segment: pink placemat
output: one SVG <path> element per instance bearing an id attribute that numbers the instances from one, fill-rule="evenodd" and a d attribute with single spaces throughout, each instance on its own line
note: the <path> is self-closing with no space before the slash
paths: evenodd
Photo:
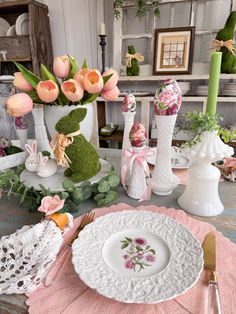
<path id="1" fill-rule="evenodd" d="M 71 261 L 71 253 L 69 249 L 66 254 L 61 254 L 50 273 L 49 277 L 53 277 L 57 274 L 52 285 L 46 288 L 42 286 L 32 293 L 28 295 L 27 305 L 29 306 L 29 313 L 34 314 L 57 314 L 61 313 L 66 314 L 156 314 L 162 313 L 169 314 L 204 314 L 207 297 L 207 287 L 206 272 L 203 271 L 196 285 L 184 294 L 172 300 L 153 305 L 133 304 L 126 304 L 109 299 L 97 294 L 95 291 L 89 288 L 82 282 L 74 271 Z M 223 314 L 231 314 L 235 313 L 236 303 L 236 274 L 235 270 L 236 252 L 236 245 L 231 242 L 220 233 L 216 231 L 212 225 L 189 217 L 184 211 L 172 208 L 158 207 L 153 205 L 141 206 L 135 208 L 125 204 L 120 204 L 105 208 L 99 208 L 94 210 L 96 217 L 101 216 L 107 213 L 127 209 L 152 210 L 150 211 L 161 213 L 175 219 L 184 225 L 202 242 L 208 232 L 215 231 L 217 243 L 217 270 L 221 301 Z M 76 218 L 74 228 L 76 228 L 80 222 L 81 218 Z M 65 244 L 72 235 L 66 234 Z"/>

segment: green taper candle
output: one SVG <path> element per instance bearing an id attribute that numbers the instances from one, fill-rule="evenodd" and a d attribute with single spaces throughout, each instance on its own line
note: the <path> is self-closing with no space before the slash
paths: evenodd
<path id="1" fill-rule="evenodd" d="M 207 105 L 206 112 L 210 114 L 210 115 L 214 115 L 216 114 L 217 102 L 219 83 L 220 73 L 221 66 L 222 52 L 212 52 L 211 57 L 211 61 L 209 79 L 208 88 L 208 92 Z"/>

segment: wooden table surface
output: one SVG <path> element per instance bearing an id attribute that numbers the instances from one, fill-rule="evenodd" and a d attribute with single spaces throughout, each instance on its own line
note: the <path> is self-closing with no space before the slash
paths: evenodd
<path id="1" fill-rule="evenodd" d="M 215 226 L 217 230 L 221 232 L 232 241 L 236 244 L 236 183 L 232 183 L 228 181 L 224 181 L 219 183 L 219 191 L 220 197 L 225 207 L 224 211 L 221 215 L 214 217 L 200 217 L 194 216 L 196 219 L 203 220 L 210 223 Z M 34 224 L 39 222 L 42 216 L 38 213 L 29 213 L 26 209 L 21 207 L 18 202 L 12 200 L 10 201 L 5 198 L 0 200 L 0 236 L 1 236 L 13 233 L 17 229 L 22 227 L 23 225 Z M 152 200 L 139 203 L 135 200 L 127 197 L 123 187 L 119 186 L 119 197 L 116 201 L 116 203 L 126 203 L 135 207 L 135 206 L 153 204 L 157 206 L 173 207 L 179 209 L 177 202 L 177 199 L 184 190 L 185 186 L 179 185 L 173 192 L 173 193 L 167 196 L 160 196 L 152 195 Z M 0 314 L 28 313 L 25 303 L 26 297 L 23 295 L 0 295 Z M 108 149 L 104 150 L 100 150 L 101 157 L 106 155 L 108 161 L 118 169 L 120 164 L 120 156 L 116 150 L 111 150 Z M 81 215 L 86 212 L 96 207 L 96 203 L 90 200 L 89 199 L 80 206 L 77 216 Z"/>

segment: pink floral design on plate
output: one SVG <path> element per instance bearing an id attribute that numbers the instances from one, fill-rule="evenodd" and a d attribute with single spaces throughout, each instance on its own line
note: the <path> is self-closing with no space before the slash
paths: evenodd
<path id="1" fill-rule="evenodd" d="M 156 251 L 149 246 L 146 239 L 139 237 L 133 239 L 128 237 L 125 237 L 125 239 L 121 240 L 121 250 L 126 249 L 125 253 L 127 254 L 123 255 L 123 259 L 125 259 L 124 267 L 127 269 L 132 270 L 136 272 L 139 272 L 149 266 L 153 266 L 151 264 L 156 262 Z"/>

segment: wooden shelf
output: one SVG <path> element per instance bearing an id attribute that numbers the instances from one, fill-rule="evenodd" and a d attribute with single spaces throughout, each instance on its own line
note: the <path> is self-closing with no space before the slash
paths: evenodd
<path id="1" fill-rule="evenodd" d="M 161 81 L 170 78 L 170 75 L 160 75 L 156 76 L 120 76 L 119 79 L 120 82 L 133 81 Z M 171 78 L 181 81 L 182 80 L 208 80 L 209 78 L 209 74 L 202 74 L 198 75 L 194 74 L 189 74 L 191 75 L 171 75 Z M 220 77 L 221 80 L 225 80 L 236 79 L 236 74 L 221 74 Z"/>
<path id="2" fill-rule="evenodd" d="M 117 130 L 110 136 L 103 136 L 99 135 L 99 140 L 102 141 L 109 141 L 107 140 L 121 142 L 123 141 L 123 130 Z"/>

